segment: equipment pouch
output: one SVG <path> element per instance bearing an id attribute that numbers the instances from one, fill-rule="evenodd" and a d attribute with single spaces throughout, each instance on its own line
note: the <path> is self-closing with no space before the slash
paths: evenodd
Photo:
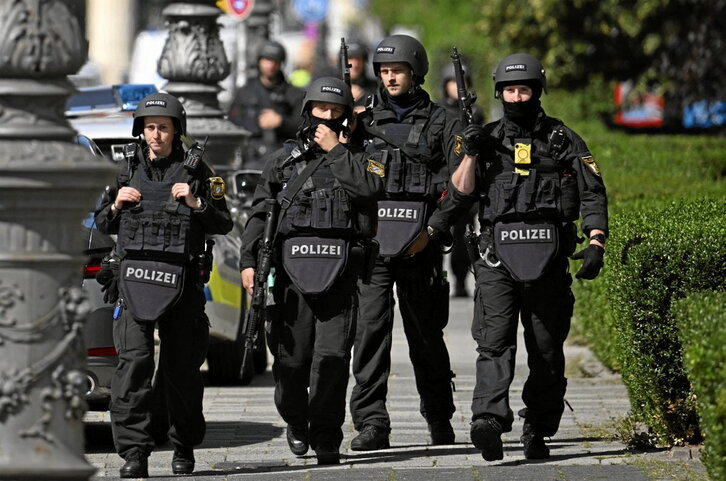
<path id="1" fill-rule="evenodd" d="M 349 198 L 346 192 L 341 188 L 333 191 L 332 204 L 332 227 L 336 229 L 352 229 L 352 206 Z"/>
<path id="2" fill-rule="evenodd" d="M 494 244 L 496 255 L 515 279 L 519 281 L 532 281 L 541 277 L 557 254 L 559 241 L 559 231 L 558 226 L 552 223 L 523 221 L 521 222 L 498 222 L 494 227 Z"/>
<path id="3" fill-rule="evenodd" d="M 558 173 L 544 173 L 537 175 L 537 182 L 535 187 L 534 206 L 538 213 L 542 215 L 551 215 L 555 216 L 558 214 L 557 203 L 556 201 L 559 196 Z"/>
<path id="4" fill-rule="evenodd" d="M 321 189 L 312 192 L 312 218 L 311 227 L 317 229 L 330 229 L 332 226 L 333 215 L 332 210 L 332 202 L 330 197 L 326 193 L 326 191 Z"/>
<path id="5" fill-rule="evenodd" d="M 430 182 L 430 172 L 428 167 L 422 163 L 409 162 L 406 166 L 405 177 L 405 181 L 406 191 L 411 194 L 424 194 L 428 193 Z"/>
<path id="6" fill-rule="evenodd" d="M 283 267 L 296 287 L 304 294 L 311 295 L 319 294 L 329 290 L 345 269 L 348 258 L 348 241 L 343 239 L 336 239 L 316 237 L 295 237 L 287 239 L 283 242 L 282 255 Z"/>
<path id="7" fill-rule="evenodd" d="M 393 194 L 403 193 L 405 189 L 405 163 L 402 158 L 399 148 L 390 152 L 384 151 L 392 157 L 384 164 L 386 167 L 386 193 Z"/>
<path id="8" fill-rule="evenodd" d="M 119 288 L 133 316 L 140 321 L 154 321 L 169 310 L 178 300 L 183 290 L 184 282 L 184 269 L 182 265 L 156 261 L 123 259 L 120 266 L 120 281 Z"/>
<path id="9" fill-rule="evenodd" d="M 395 257 L 403 253 L 423 230 L 426 217 L 426 203 L 421 201 L 378 200 L 378 229 L 376 239 L 380 246 L 380 255 L 384 257 Z"/>

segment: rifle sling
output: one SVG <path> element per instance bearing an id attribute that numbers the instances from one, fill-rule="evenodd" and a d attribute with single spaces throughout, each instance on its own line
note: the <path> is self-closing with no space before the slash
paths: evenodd
<path id="1" fill-rule="evenodd" d="M 307 164 L 305 168 L 301 171 L 294 181 L 290 184 L 286 193 L 282 198 L 280 211 L 278 217 L 276 232 L 277 232 L 287 210 L 291 206 L 292 200 L 302 187 L 307 180 L 311 177 L 313 173 L 321 164 L 325 157 L 326 156 L 321 156 L 316 158 Z"/>

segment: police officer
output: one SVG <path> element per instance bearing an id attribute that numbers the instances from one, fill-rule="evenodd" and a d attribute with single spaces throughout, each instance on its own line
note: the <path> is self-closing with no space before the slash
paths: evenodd
<path id="1" fill-rule="evenodd" d="M 453 211 L 464 212 L 478 199 L 481 233 L 478 249 L 482 254 L 475 264 L 477 286 L 472 334 L 477 343 L 476 385 L 473 393 L 471 439 L 486 461 L 503 459 L 501 434 L 512 430 L 513 419 L 508 390 L 513 378 L 518 320 L 522 322 L 528 358 L 529 374 L 522 395 L 525 406 L 518 414 L 525 419 L 521 438 L 526 459 L 542 459 L 550 457 L 544 438 L 557 433 L 564 406 L 566 385 L 563 345 L 569 330 L 574 301 L 567 259 L 574 251 L 579 241 L 574 223 L 582 216 L 581 229 L 589 238 L 587 247 L 571 257 L 585 260 L 576 274 L 577 279 L 594 279 L 603 265 L 604 245 L 608 230 L 607 198 L 600 171 L 585 142 L 559 120 L 546 115 L 540 105 L 540 95 L 547 89 L 545 72 L 539 60 L 529 54 L 519 53 L 504 58 L 494 71 L 495 97 L 502 100 L 504 118 L 483 127 L 470 125 L 464 131 L 465 157 L 452 179 L 450 192 L 436 218 L 431 221 L 432 228 L 446 228 L 457 215 L 449 216 Z"/>
<path id="2" fill-rule="evenodd" d="M 473 206 L 469 214 L 460 218 L 454 225 L 452 231 L 454 242 L 450 256 L 451 268 L 454 279 L 454 296 L 459 297 L 468 297 L 466 282 L 471 266 L 465 238 L 466 224 L 472 224 L 476 215 L 476 206 Z M 458 89 L 454 64 L 448 61 L 442 69 L 440 76 L 441 96 L 437 103 L 445 108 L 455 116 L 461 116 L 461 109 L 458 94 Z M 484 121 L 483 109 L 475 103 L 471 105 L 472 113 L 471 123 L 482 125 Z M 470 68 L 462 62 L 462 69 L 464 73 L 464 80 L 467 88 L 471 89 L 472 81 Z"/>
<path id="3" fill-rule="evenodd" d="M 154 373 L 154 328 L 158 325 L 160 341 L 158 375 L 163 377 L 164 395 L 168 404 L 169 428 L 168 436 L 174 446 L 172 469 L 173 474 L 190 474 L 194 468 L 193 447 L 202 441 L 205 433 L 205 422 L 202 411 L 203 383 L 199 369 L 206 355 L 209 327 L 204 310 L 205 297 L 202 288 L 201 271 L 211 267 L 205 259 L 205 234 L 225 234 L 231 230 L 232 222 L 224 197 L 224 181 L 213 176 L 195 148 L 186 156 L 181 139 L 186 129 L 185 109 L 176 98 L 166 93 L 154 93 L 142 99 L 134 115 L 132 136 L 144 135 L 139 142 L 127 145 L 115 188 L 109 189 L 94 217 L 101 232 L 117 235 L 116 256 L 120 262 L 117 299 L 114 315 L 114 342 L 119 361 L 111 383 L 111 425 L 116 450 L 125 462 L 119 473 L 122 478 L 148 477 L 147 459 L 154 446 L 151 429 L 152 377 Z"/>
<path id="4" fill-rule="evenodd" d="M 456 82 L 455 68 L 453 62 L 447 62 L 442 69 L 440 75 L 440 97 L 437 103 L 448 110 L 453 116 L 461 116 L 461 109 L 458 96 L 458 87 Z M 483 109 L 475 102 L 472 106 L 472 119 L 471 123 L 482 125 L 485 119 Z M 472 80 L 470 68 L 462 62 L 462 68 L 464 72 L 464 77 L 465 83 L 468 89 L 472 88 Z"/>
<path id="5" fill-rule="evenodd" d="M 348 57 L 350 68 L 351 87 L 354 99 L 356 112 L 364 111 L 366 102 L 369 96 L 374 94 L 377 89 L 377 81 L 369 77 L 366 70 L 369 55 L 367 45 L 358 39 L 352 39 L 347 41 L 348 51 Z"/>
<path id="6" fill-rule="evenodd" d="M 236 92 L 228 114 L 229 120 L 249 131 L 251 135 L 248 141 L 242 161 L 245 168 L 262 169 L 264 162 L 263 157 L 276 149 L 286 140 L 295 136 L 298 123 L 297 118 L 304 92 L 300 89 L 289 84 L 282 71 L 286 58 L 286 51 L 278 41 L 266 40 L 260 45 L 257 56 L 258 77 L 248 79 L 246 84 Z"/>
<path id="7" fill-rule="evenodd" d="M 372 104 L 358 117 L 359 127 L 356 132 L 363 136 L 368 151 L 378 156 L 386 168 L 385 192 L 379 202 L 377 239 L 381 249 L 369 285 L 361 284 L 360 314 L 354 347 L 353 370 L 356 381 L 350 400 L 350 408 L 355 427 L 360 433 L 351 441 L 351 449 L 358 451 L 389 448 L 390 418 L 386 407 L 387 385 L 390 368 L 391 335 L 394 316 L 393 288 L 395 284 L 421 402 L 420 410 L 429 427 L 432 444 L 447 444 L 455 442 L 450 420 L 454 411 L 449 354 L 443 338 L 443 330 L 448 321 L 449 286 L 444 272 L 442 248 L 429 240 L 426 223 L 460 158 L 460 121 L 434 103 L 421 87 L 428 70 L 427 53 L 419 41 L 407 35 L 393 35 L 381 40 L 371 61 L 381 84 Z"/>
<path id="8" fill-rule="evenodd" d="M 268 328 L 268 343 L 274 358 L 275 402 L 279 413 L 287 424 L 287 441 L 293 454 L 304 455 L 311 446 L 315 451 L 319 464 L 337 464 L 340 458 L 339 449 L 342 439 L 351 348 L 354 340 L 358 301 L 357 281 L 365 263 L 359 244 L 369 242 L 374 235 L 377 194 L 381 191 L 385 174 L 383 165 L 358 147 L 338 141 L 352 117 L 353 100 L 350 89 L 342 80 L 332 77 L 322 77 L 309 84 L 302 108 L 303 120 L 296 139 L 287 142 L 269 158 L 255 193 L 251 215 L 243 234 L 240 266 L 243 286 L 252 294 L 258 247 L 265 226 L 265 199 L 279 199 L 281 208 L 276 241 L 274 297 L 276 314 Z"/>

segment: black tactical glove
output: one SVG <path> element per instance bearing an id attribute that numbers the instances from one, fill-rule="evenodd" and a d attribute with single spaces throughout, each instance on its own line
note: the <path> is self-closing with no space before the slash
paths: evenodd
<path id="1" fill-rule="evenodd" d="M 454 240 L 453 236 L 450 230 L 434 230 L 433 228 L 427 227 L 428 241 L 432 243 L 437 247 L 443 252 L 449 252 L 453 248 Z"/>
<path id="2" fill-rule="evenodd" d="M 104 294 L 103 298 L 104 302 L 109 304 L 113 304 L 117 301 L 119 296 L 118 285 L 118 281 L 115 277 L 102 286 L 101 290 Z"/>
<path id="3" fill-rule="evenodd" d="M 474 124 L 470 124 L 463 130 L 463 150 L 465 154 L 474 157 L 479 155 L 484 145 L 486 139 L 486 135 L 484 129 L 481 125 Z"/>
<path id="4" fill-rule="evenodd" d="M 112 304 L 116 302 L 119 296 L 118 284 L 119 266 L 119 259 L 112 255 L 104 257 L 101 263 L 101 268 L 96 275 L 97 282 L 102 285 L 101 291 L 104 293 L 103 301 L 106 303 Z"/>
<path id="5" fill-rule="evenodd" d="M 583 259 L 584 261 L 581 267 L 575 275 L 576 278 L 590 280 L 594 279 L 599 273 L 604 264 L 603 259 L 604 253 L 605 251 L 603 247 L 593 244 L 590 245 L 571 256 L 570 259 L 577 260 Z"/>

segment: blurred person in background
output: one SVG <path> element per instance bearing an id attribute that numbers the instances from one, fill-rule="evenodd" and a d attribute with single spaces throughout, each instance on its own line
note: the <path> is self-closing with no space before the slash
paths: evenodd
<path id="1" fill-rule="evenodd" d="M 351 87 L 355 103 L 355 112 L 362 112 L 365 108 L 366 102 L 369 96 L 375 94 L 378 84 L 375 79 L 368 77 L 366 69 L 369 56 L 367 44 L 356 38 L 349 40 L 345 39 L 348 47 L 348 59 L 350 66 Z"/>
<path id="2" fill-rule="evenodd" d="M 262 169 L 265 155 L 277 149 L 284 140 L 294 137 L 297 130 L 298 118 L 304 91 L 288 83 L 281 69 L 286 59 L 286 51 L 278 41 L 266 40 L 260 45 L 257 56 L 258 77 L 249 79 L 246 84 L 237 91 L 232 102 L 228 115 L 229 120 L 249 131 L 252 135 L 248 140 L 242 159 L 243 168 Z"/>

